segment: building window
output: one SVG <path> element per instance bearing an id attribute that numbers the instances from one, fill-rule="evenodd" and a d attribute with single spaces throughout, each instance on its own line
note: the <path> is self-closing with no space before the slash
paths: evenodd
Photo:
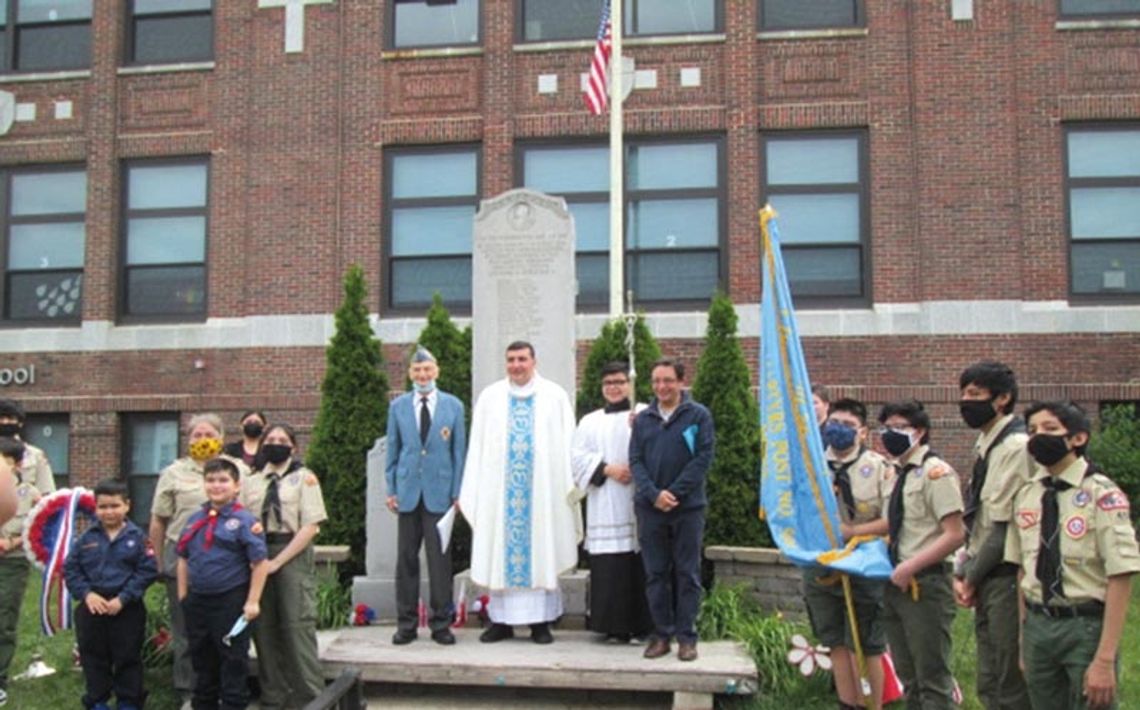
<path id="1" fill-rule="evenodd" d="M 709 33 L 718 31 L 723 24 L 720 18 L 722 0 L 625 0 L 623 12 L 623 36 Z M 548 41 L 596 38 L 603 0 L 520 0 L 520 36 L 523 41 Z"/>
<path id="2" fill-rule="evenodd" d="M 85 68 L 91 65 L 91 30 L 92 0 L 0 0 L 0 50 L 3 54 L 3 69 L 11 71 L 47 71 Z"/>
<path id="3" fill-rule="evenodd" d="M 209 165 L 206 159 L 170 161 L 140 161 L 127 163 L 125 170 L 124 202 L 125 206 L 123 262 L 124 266 L 122 311 L 124 315 L 145 318 L 191 318 L 204 316 L 206 309 L 206 249 L 208 226 Z"/>
<path id="4" fill-rule="evenodd" d="M 179 456 L 179 417 L 177 413 L 130 413 L 122 415 L 122 449 L 123 455 L 122 470 L 125 472 L 132 501 L 131 518 L 137 523 L 145 526 L 149 521 L 151 508 L 159 473 Z"/>
<path id="5" fill-rule="evenodd" d="M 81 301 L 85 244 L 86 173 L 83 169 L 72 167 L 45 167 L 15 170 L 2 174 L 7 207 L 4 212 L 4 271 L 3 316 L 7 321 L 26 321 L 79 322 L 81 315 Z"/>
<path id="6" fill-rule="evenodd" d="M 1133 300 L 1140 294 L 1140 125 L 1125 127 L 1115 126 L 1072 128 L 1066 132 L 1067 150 L 1067 181 L 1068 219 L 1070 242 L 1070 289 L 1074 296 L 1120 297 Z"/>
<path id="7" fill-rule="evenodd" d="M 69 455 L 69 416 L 65 414 L 32 414 L 27 416 L 24 428 L 24 436 L 28 443 L 43 450 L 53 470 L 56 489 L 68 487 L 70 466 Z"/>
<path id="8" fill-rule="evenodd" d="M 762 182 L 766 199 L 777 210 L 784 258 L 790 289 L 798 304 L 832 304 L 848 300 L 864 301 L 869 295 L 867 249 L 868 224 L 865 133 L 837 132 L 816 134 L 774 134 L 763 137 L 764 154 Z"/>
<path id="9" fill-rule="evenodd" d="M 720 139 L 691 139 L 680 141 L 633 141 L 627 142 L 625 188 L 626 206 L 625 287 L 634 291 L 636 302 L 657 304 L 707 302 L 721 282 L 721 236 L 724 231 L 723 148 Z M 606 306 L 609 295 L 609 180 L 608 147 L 597 145 L 535 145 L 522 148 L 520 176 L 525 187 L 564 197 L 575 219 L 577 250 L 578 306 L 586 309 Z"/>
<path id="10" fill-rule="evenodd" d="M 1129 17 L 1140 14 L 1140 0 L 1060 0 L 1060 13 L 1062 17 L 1071 18 L 1098 17 Z"/>
<path id="11" fill-rule="evenodd" d="M 213 29 L 212 0 L 131 0 L 130 5 L 127 62 L 133 64 L 159 64 L 210 60 L 213 56 Z"/>
<path id="12" fill-rule="evenodd" d="M 426 308 L 431 302 L 434 293 L 438 291 L 447 305 L 469 308 L 471 303 L 471 265 L 472 227 L 480 192 L 480 155 L 477 147 L 460 147 L 407 149 L 390 151 L 385 155 L 384 231 L 387 236 L 387 305 L 394 309 Z"/>
<path id="13" fill-rule="evenodd" d="M 760 0 L 759 19 L 761 30 L 777 30 L 856 27 L 864 26 L 866 22 L 864 0 L 812 0 L 808 2 L 801 0 Z"/>
<path id="14" fill-rule="evenodd" d="M 480 0 L 395 0 L 388 4 L 392 7 L 389 23 L 389 46 L 395 48 L 470 45 L 477 45 L 480 41 Z"/>

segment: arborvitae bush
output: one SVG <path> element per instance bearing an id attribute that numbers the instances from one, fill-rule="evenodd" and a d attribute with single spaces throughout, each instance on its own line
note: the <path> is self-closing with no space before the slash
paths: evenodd
<path id="1" fill-rule="evenodd" d="M 1128 496 L 1131 503 L 1131 513 L 1134 523 L 1140 518 L 1140 420 L 1135 405 L 1121 404 L 1104 409 L 1101 413 L 1099 431 L 1092 436 L 1087 454 L 1123 491 Z"/>
<path id="2" fill-rule="evenodd" d="M 363 270 L 357 265 L 352 265 L 344 277 L 344 301 L 335 314 L 336 331 L 326 350 L 327 366 L 322 388 L 322 397 L 306 462 L 320 476 L 328 515 L 319 539 L 322 544 L 350 545 L 351 553 L 348 562 L 341 566 L 342 580 L 363 573 L 366 535 L 366 454 L 385 431 L 387 417 L 389 385 L 385 371 L 380 341 L 375 337 L 369 323 Z"/>
<path id="3" fill-rule="evenodd" d="M 730 298 L 718 293 L 710 305 L 704 350 L 698 362 L 692 388 L 693 399 L 705 405 L 711 411 L 716 431 L 716 451 L 708 476 L 708 506 L 705 535 L 705 545 L 772 546 L 767 526 L 758 517 L 759 500 L 760 440 L 759 407 L 752 390 L 750 372 L 736 335 L 738 319 Z"/>
<path id="4" fill-rule="evenodd" d="M 627 327 L 622 319 L 614 319 L 605 324 L 601 332 L 591 345 L 577 395 L 576 405 L 578 418 L 605 405 L 601 390 L 601 369 L 608 361 L 629 361 L 628 349 L 626 343 Z M 634 352 L 636 368 L 636 400 L 645 404 L 654 397 L 649 375 L 652 364 L 661 357 L 660 348 L 640 314 L 634 326 Z"/>
<path id="5" fill-rule="evenodd" d="M 472 330 L 470 325 L 462 331 L 454 324 L 437 291 L 426 315 L 427 322 L 418 339 L 418 343 L 429 350 L 436 357 L 440 372 L 437 383 L 439 389 L 455 396 L 463 402 L 466 418 L 466 429 L 470 432 L 472 408 L 471 395 Z M 469 568 L 470 556 L 471 530 L 465 518 L 458 515 L 453 531 L 450 546 L 452 557 L 452 568 L 455 573 Z"/>

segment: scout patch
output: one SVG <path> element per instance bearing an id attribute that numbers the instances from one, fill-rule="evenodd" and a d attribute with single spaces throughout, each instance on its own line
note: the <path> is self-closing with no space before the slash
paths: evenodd
<path id="1" fill-rule="evenodd" d="M 126 546 L 129 548 L 133 548 L 136 544 L 135 540 L 131 539 L 127 541 Z"/>
<path id="2" fill-rule="evenodd" d="M 1097 507 L 1104 511 L 1121 510 L 1129 510 L 1129 502 L 1126 496 L 1119 490 L 1112 490 L 1102 496 L 1097 502 Z"/>
<path id="3" fill-rule="evenodd" d="M 440 434 L 441 438 L 445 441 L 449 441 L 451 434 L 451 429 L 445 426 L 440 428 Z"/>
<path id="4" fill-rule="evenodd" d="M 948 473 L 948 469 L 943 466 L 939 465 L 934 467 L 929 471 L 928 475 L 929 479 L 933 481 L 937 480 L 942 477 Z"/>
<path id="5" fill-rule="evenodd" d="M 291 475 L 288 480 L 290 485 L 294 487 L 300 485 L 301 480 L 301 476 L 297 475 Z"/>
<path id="6" fill-rule="evenodd" d="M 865 465 L 859 469 L 859 473 L 865 478 L 869 477 L 873 471 L 872 467 L 869 465 Z"/>
<path id="7" fill-rule="evenodd" d="M 1070 517 L 1065 523 L 1065 531 L 1072 539 L 1080 539 L 1086 534 L 1088 529 L 1086 520 L 1083 516 L 1078 514 Z"/>
<path id="8" fill-rule="evenodd" d="M 226 529 L 232 532 L 238 530 L 241 526 L 241 521 L 236 518 L 231 518 L 225 521 L 225 529 Z"/>
<path id="9" fill-rule="evenodd" d="M 1039 517 L 1038 511 L 1030 509 L 1031 510 L 1022 510 L 1017 512 L 1017 522 L 1020 529 L 1027 529 L 1037 524 Z"/>
<path id="10" fill-rule="evenodd" d="M 314 486 L 318 484 L 318 480 L 314 474 L 308 473 L 305 477 L 305 483 L 309 486 Z"/>
<path id="11" fill-rule="evenodd" d="M 19 497 L 26 497 L 28 494 L 28 489 L 25 487 L 22 487 L 18 488 L 17 493 Z"/>
<path id="12" fill-rule="evenodd" d="M 1086 490 L 1082 488 L 1074 493 L 1072 501 L 1074 506 L 1084 508 L 1091 500 L 1091 494 Z"/>

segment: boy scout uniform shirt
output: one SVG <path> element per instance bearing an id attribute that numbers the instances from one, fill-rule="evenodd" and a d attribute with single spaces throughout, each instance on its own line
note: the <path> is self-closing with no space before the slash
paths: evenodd
<path id="1" fill-rule="evenodd" d="M 3 537 L 11 541 L 22 536 L 25 519 L 35 505 L 41 498 L 42 494 L 33 483 L 18 475 L 16 488 L 17 502 L 17 513 L 0 528 Z M 5 557 L 23 557 L 25 553 L 25 547 L 23 543 L 8 550 Z"/>
<path id="2" fill-rule="evenodd" d="M 1007 523 L 1012 519 L 1014 497 L 1031 479 L 1033 466 L 1027 450 L 1028 435 L 1023 432 L 1013 432 L 1008 435 L 989 452 L 985 482 L 979 496 L 979 505 L 967 543 L 967 552 L 973 557 L 993 530 L 995 523 Z M 988 432 L 980 434 L 975 445 L 975 452 L 979 458 L 985 455 L 992 442 L 1014 417 L 1011 413 L 999 419 Z"/>
<path id="3" fill-rule="evenodd" d="M 154 516 L 167 520 L 165 539 L 171 543 L 177 543 L 188 520 L 207 500 L 204 485 L 204 466 L 188 456 L 176 460 L 162 471 L 157 482 L 151 511 Z M 222 455 L 238 466 L 243 481 L 250 471 L 242 461 Z"/>
<path id="4" fill-rule="evenodd" d="M 74 598 L 82 602 L 92 590 L 104 597 L 117 596 L 123 604 L 141 600 L 146 589 L 156 578 L 158 573 L 154 553 L 144 531 L 128 519 L 114 539 L 110 538 L 98 522 L 87 529 L 73 546 L 65 564 L 65 574 L 68 588 Z"/>
<path id="5" fill-rule="evenodd" d="M 1140 551 L 1130 519 L 1128 498 L 1113 481 L 1100 472 L 1085 476 L 1089 463 L 1083 458 L 1079 458 L 1057 477 L 1073 487 L 1057 493 L 1058 511 L 1058 528 L 1061 550 L 1061 579 L 1064 598 L 1052 604 L 1077 604 L 1090 601 L 1104 602 L 1108 577 L 1140 572 Z M 1020 491 L 1014 502 L 1014 522 L 1010 525 L 1006 539 L 1005 559 L 1023 568 L 1021 587 L 1027 602 L 1041 604 L 1043 599 L 1041 584 L 1035 572 L 1040 545 L 1042 498 L 1045 491 L 1044 480 L 1051 474 L 1039 466 L 1031 483 Z"/>
<path id="6" fill-rule="evenodd" d="M 842 459 L 836 457 L 836 453 L 830 447 L 825 451 L 834 481 L 835 470 L 832 466 L 836 463 L 845 464 L 851 462 L 847 469 L 855 508 L 853 517 L 850 515 L 837 486 L 836 495 L 841 520 L 846 523 L 860 524 L 874 521 L 886 516 L 891 491 L 894 484 L 894 468 L 883 456 L 866 447 L 860 447 L 847 457 Z"/>
<path id="7" fill-rule="evenodd" d="M 20 466 L 23 477 L 32 483 L 40 493 L 44 495 L 54 492 L 56 488 L 53 472 L 48 459 L 43 450 L 25 442 L 25 454 Z"/>
<path id="8" fill-rule="evenodd" d="M 265 516 L 265 532 L 296 534 L 304 525 L 318 525 L 328 519 L 318 478 L 307 468 L 301 466 L 279 477 L 278 494 L 281 504 L 281 519 L 279 523 L 274 515 Z M 251 475 L 242 486 L 241 497 L 242 503 L 258 520 L 263 519 L 263 509 L 266 493 L 272 476 L 277 475 L 265 469 Z"/>
<path id="9" fill-rule="evenodd" d="M 246 509 L 234 501 L 217 510 L 217 521 L 214 526 L 212 543 L 206 547 L 207 530 L 205 526 L 196 530 L 178 554 L 188 560 L 189 586 L 194 593 L 214 595 L 225 593 L 249 582 L 251 577 L 250 564 L 267 558 L 267 549 L 260 522 Z M 193 526 L 195 522 L 208 516 L 212 511 L 208 503 L 198 509 L 187 521 L 187 526 Z"/>
<path id="10" fill-rule="evenodd" d="M 898 561 L 902 562 L 914 556 L 942 534 L 941 520 L 948 515 L 961 512 L 964 508 L 958 475 L 948 464 L 937 456 L 922 461 L 930 447 L 923 445 L 913 452 L 906 462 L 901 462 L 897 474 L 906 476 L 903 491 L 904 512 L 902 526 L 899 534 Z M 903 472 L 908 464 L 915 464 L 916 468 Z"/>

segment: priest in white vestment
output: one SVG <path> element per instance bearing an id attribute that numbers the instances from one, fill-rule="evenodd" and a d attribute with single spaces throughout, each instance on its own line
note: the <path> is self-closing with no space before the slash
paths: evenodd
<path id="1" fill-rule="evenodd" d="M 474 408 L 459 507 L 473 530 L 470 571 L 472 582 L 491 591 L 488 611 L 492 624 L 479 638 L 484 642 L 496 642 L 513 636 L 513 625 L 529 625 L 535 643 L 552 643 L 549 624 L 564 613 L 558 579 L 560 574 L 576 567 L 581 521 L 571 466 L 571 444 L 575 422 L 569 398 L 561 387 L 537 374 L 533 346 L 519 341 L 508 346 L 506 356 L 508 377 L 487 387 L 479 396 Z"/>
<path id="2" fill-rule="evenodd" d="M 627 643 L 634 637 L 645 637 L 653 628 L 646 595 L 645 573 L 638 545 L 634 501 L 635 488 L 629 464 L 629 444 L 632 421 L 629 368 L 625 362 L 612 362 L 603 366 L 601 374 L 602 390 L 605 406 L 586 415 L 578 425 L 573 442 L 573 466 L 577 486 L 587 497 L 586 549 L 589 554 L 590 582 L 588 629 L 605 634 L 606 642 Z"/>

